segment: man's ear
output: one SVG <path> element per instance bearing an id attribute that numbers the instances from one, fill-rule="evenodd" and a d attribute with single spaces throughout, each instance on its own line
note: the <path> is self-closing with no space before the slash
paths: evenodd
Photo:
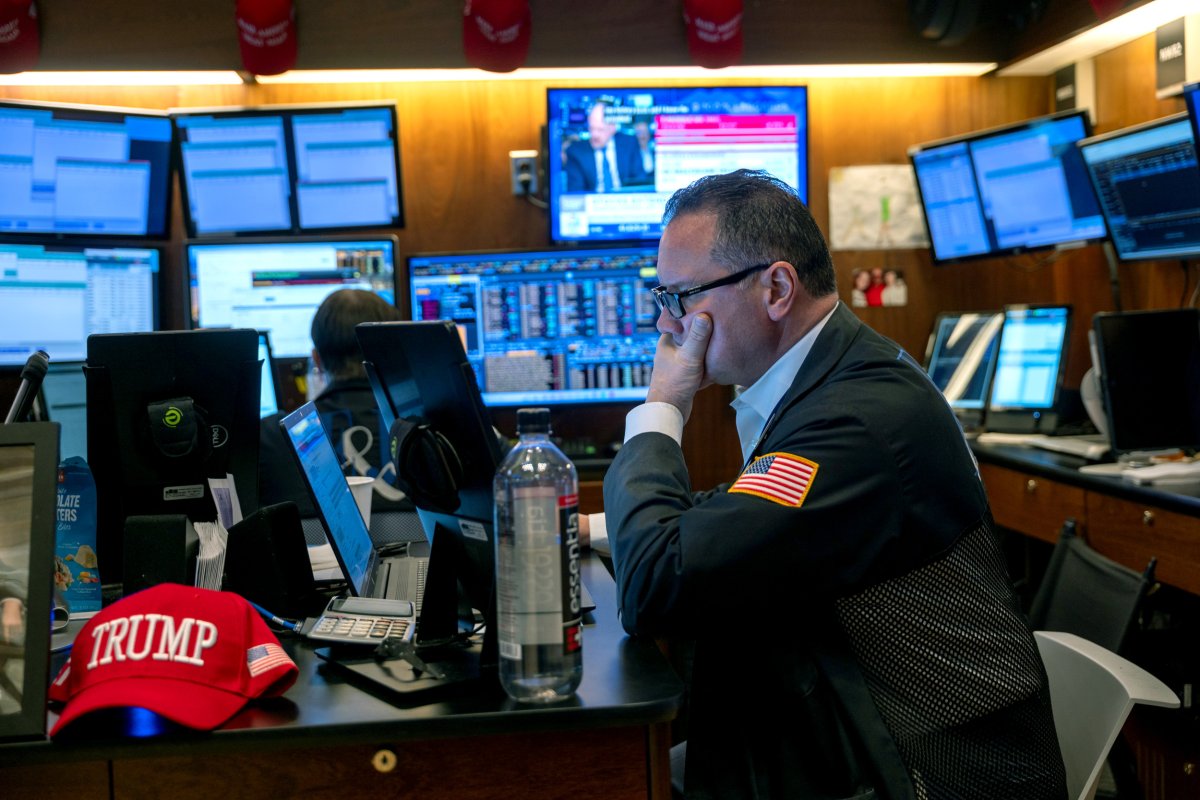
<path id="1" fill-rule="evenodd" d="M 764 276 L 768 283 L 768 291 L 766 299 L 768 316 L 772 321 L 777 322 L 785 318 L 797 300 L 798 294 L 801 288 L 798 276 L 794 266 L 784 261 L 777 261 L 766 269 Z"/>

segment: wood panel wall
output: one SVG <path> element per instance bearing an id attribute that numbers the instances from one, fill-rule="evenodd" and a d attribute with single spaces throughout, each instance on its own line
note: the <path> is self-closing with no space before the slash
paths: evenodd
<path id="1" fill-rule="evenodd" d="M 341 85 L 132 88 L 0 88 L 0 97 L 160 108 L 389 99 L 397 104 L 407 225 L 397 231 L 401 257 L 416 252 L 546 246 L 549 229 L 545 212 L 510 194 L 507 151 L 539 147 L 539 128 L 545 118 L 543 80 Z M 835 166 L 905 162 L 909 145 L 1049 113 L 1052 88 L 1048 78 L 810 79 L 810 205 L 819 224 L 828 231 L 828 171 Z M 892 267 L 903 270 L 910 289 L 907 307 L 860 309 L 863 320 L 919 356 L 935 314 L 941 310 L 994 308 L 1014 302 L 1072 302 L 1077 312 L 1067 383 L 1076 387 L 1087 365 L 1086 334 L 1093 313 L 1114 308 L 1103 249 L 1092 246 L 1058 255 L 1039 254 L 934 267 L 926 250 L 835 252 L 839 289 L 848 298 L 851 273 L 857 268 Z M 1182 110 L 1181 100 L 1154 101 L 1152 34 L 1099 57 L 1096 66 L 1098 131 L 1110 130 Z M 700 397 L 684 444 L 697 488 L 732 476 L 740 463 L 726 389 L 712 388 Z M 1121 302 L 1126 309 L 1175 307 L 1189 285 L 1178 262 L 1122 264 L 1119 268 Z M 164 327 L 183 327 L 182 228 L 176 196 L 173 229 L 162 282 Z M 555 86 L 600 85 L 594 82 L 563 80 Z M 619 432 L 619 414 L 600 418 Z"/>

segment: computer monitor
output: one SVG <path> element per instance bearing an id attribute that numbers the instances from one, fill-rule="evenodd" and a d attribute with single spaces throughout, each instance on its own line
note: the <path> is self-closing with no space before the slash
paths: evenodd
<path id="1" fill-rule="evenodd" d="M 1183 91 L 1183 95 L 1188 114 L 1193 128 L 1193 136 L 1196 141 L 1200 141 L 1200 83 L 1192 83 L 1184 87 Z"/>
<path id="2" fill-rule="evenodd" d="M 1192 126 L 1185 112 L 1168 117 L 1084 140 L 1078 144 L 1105 217 L 1114 249 L 1122 260 L 1178 258 L 1189 258 L 1200 255 L 1200 175 Z"/>
<path id="3" fill-rule="evenodd" d="M 269 334 L 265 331 L 258 331 L 258 356 L 262 367 L 260 383 L 260 418 L 271 416 L 279 411 L 279 392 L 273 364 L 272 351 Z"/>
<path id="4" fill-rule="evenodd" d="M 153 331 L 157 326 L 160 249 L 144 247 L 98 247 L 78 243 L 24 244 L 0 243 L 0 368 L 21 366 L 36 351 L 43 348 L 54 361 L 84 361 L 87 337 L 95 333 L 136 332 Z"/>
<path id="5" fill-rule="evenodd" d="M 437 480 L 451 473 L 458 506 L 451 511 L 414 496 L 413 500 L 432 547 L 423 604 L 417 634 L 419 640 L 436 641 L 454 636 L 465 620 L 459 592 L 471 607 L 483 613 L 489 636 L 484 645 L 484 662 L 494 662 L 494 507 L 492 481 L 503 454 L 458 334 L 451 321 L 361 323 L 356 328 L 367 372 L 385 425 L 390 429 L 397 418 L 421 420 L 453 450 L 452 466 L 419 476 L 423 480 Z"/>
<path id="6" fill-rule="evenodd" d="M 98 552 L 104 582 L 120 581 L 123 563 L 122 538 L 126 517 L 145 515 L 182 514 L 194 521 L 216 519 L 216 510 L 207 478 L 232 476 L 242 509 L 256 510 L 259 427 L 259 387 L 258 334 L 250 329 L 92 335 L 89 339 L 86 366 L 88 459 L 97 487 Z"/>
<path id="7" fill-rule="evenodd" d="M 491 407 L 508 406 L 640 402 L 645 398 L 659 334 L 656 328 L 658 310 L 649 289 L 656 285 L 657 246 L 512 251 L 411 256 L 408 261 L 409 289 L 407 309 L 413 321 L 448 320 L 456 324 L 463 338 L 467 359 L 474 371 L 484 402 Z"/>
<path id="8" fill-rule="evenodd" d="M 997 361 L 1000 334 L 1005 316 L 1001 311 L 980 312 L 947 312 L 939 314 L 935 320 L 925 358 L 926 370 L 966 429 L 977 428 L 983 421 Z"/>
<path id="9" fill-rule="evenodd" d="M 1099 313 L 1093 317 L 1101 383 L 1112 448 L 1119 453 L 1170 448 L 1200 449 L 1200 309 L 1186 309 Z"/>
<path id="10" fill-rule="evenodd" d="M 41 404 L 46 420 L 60 424 L 59 448 L 61 461 L 73 457 L 87 458 L 87 423 L 86 387 L 82 361 L 68 362 L 50 361 L 40 388 Z"/>
<path id="11" fill-rule="evenodd" d="M 0 235 L 119 236 L 165 238 L 169 235 L 172 126 L 167 116 L 160 112 L 92 106 L 0 100 Z"/>
<path id="12" fill-rule="evenodd" d="M 1076 143 L 1091 133 L 1086 111 L 1075 110 L 985 131 L 914 146 L 909 150 L 935 261 L 945 263 L 971 258 L 1007 255 L 1043 248 L 1081 244 L 1105 238 L 1106 227 Z"/>
<path id="13" fill-rule="evenodd" d="M 394 104 L 366 103 L 313 106 L 272 106 L 257 108 L 179 109 L 170 112 L 177 132 L 185 222 L 190 236 L 283 232 L 293 233 L 404 227 L 398 148 L 398 131 Z"/>
<path id="14" fill-rule="evenodd" d="M 547 93 L 547 179 L 552 241 L 560 243 L 658 239 L 662 232 L 661 218 L 666 201 L 677 190 L 704 176 L 745 168 L 765 170 L 796 189 L 802 200 L 808 201 L 808 131 L 807 86 L 724 86 L 720 87 L 671 87 L 548 88 Z"/>
<path id="15" fill-rule="evenodd" d="M 313 348 L 310 331 L 312 319 L 321 302 L 334 291 L 347 288 L 370 290 L 394 305 L 396 237 L 374 237 L 367 239 L 316 238 L 193 242 L 186 246 L 190 316 L 192 328 L 252 328 L 269 333 L 275 358 L 302 358 L 310 355 Z"/>
<path id="16" fill-rule="evenodd" d="M 986 413 L 987 429 L 999 432 L 1053 432 L 1058 423 L 1058 401 L 1064 375 L 1069 339 L 1072 310 L 1070 305 L 1006 305 L 1000 336 L 996 367 Z"/>

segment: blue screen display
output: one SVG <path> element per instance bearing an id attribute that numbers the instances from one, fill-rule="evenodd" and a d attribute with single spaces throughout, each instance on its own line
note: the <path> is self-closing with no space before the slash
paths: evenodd
<path id="1" fill-rule="evenodd" d="M 658 311 L 649 289 L 656 285 L 657 247 L 607 248 L 413 256 L 408 263 L 410 280 L 409 309 L 412 320 L 451 320 L 457 324 L 485 403 L 492 406 L 613 402 L 639 402 L 645 399 L 659 333 L 656 328 Z"/>
<path id="2" fill-rule="evenodd" d="M 171 113 L 178 132 L 186 220 L 190 235 L 343 230 L 403 226 L 395 108 L 390 106 L 340 107 L 267 107 L 253 110 L 179 111 Z"/>
<path id="3" fill-rule="evenodd" d="M 0 102 L 0 234 L 62 234 L 66 235 L 166 237 L 169 220 L 172 127 L 167 115 L 141 111 L 25 103 Z"/>
<path id="4" fill-rule="evenodd" d="M 1068 343 L 1071 309 L 1065 306 L 1051 307 L 1012 306 L 1006 309 L 1000 340 L 997 366 L 992 386 L 989 409 L 1050 409 L 1054 407 Z"/>
<path id="5" fill-rule="evenodd" d="M 1102 239 L 1107 230 L 1076 143 L 1087 136 L 1089 129 L 1083 111 L 1032 120 L 1019 125 L 914 147 L 910 151 L 935 260 L 942 261 L 1009 254 L 1027 250 Z"/>
<path id="6" fill-rule="evenodd" d="M 766 170 L 793 187 L 807 202 L 808 176 L 808 120 L 806 87 L 728 87 L 712 88 L 662 88 L 548 89 L 548 178 L 552 242 L 573 242 L 657 239 L 661 233 L 661 217 L 666 201 L 674 192 L 701 177 L 745 168 Z"/>

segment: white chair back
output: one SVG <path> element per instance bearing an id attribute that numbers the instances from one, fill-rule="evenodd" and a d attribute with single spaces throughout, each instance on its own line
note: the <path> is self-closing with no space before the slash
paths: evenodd
<path id="1" fill-rule="evenodd" d="M 1166 707 L 1179 707 L 1180 701 L 1168 686 L 1142 668 L 1102 647 L 1073 634 L 1059 632 L 1037 631 L 1035 637 L 1048 675 L 1054 721 L 1065 764 L 1069 799 L 1074 800 L 1090 800 L 1094 795 L 1101 768 L 1129 713 L 1135 703 Z"/>

